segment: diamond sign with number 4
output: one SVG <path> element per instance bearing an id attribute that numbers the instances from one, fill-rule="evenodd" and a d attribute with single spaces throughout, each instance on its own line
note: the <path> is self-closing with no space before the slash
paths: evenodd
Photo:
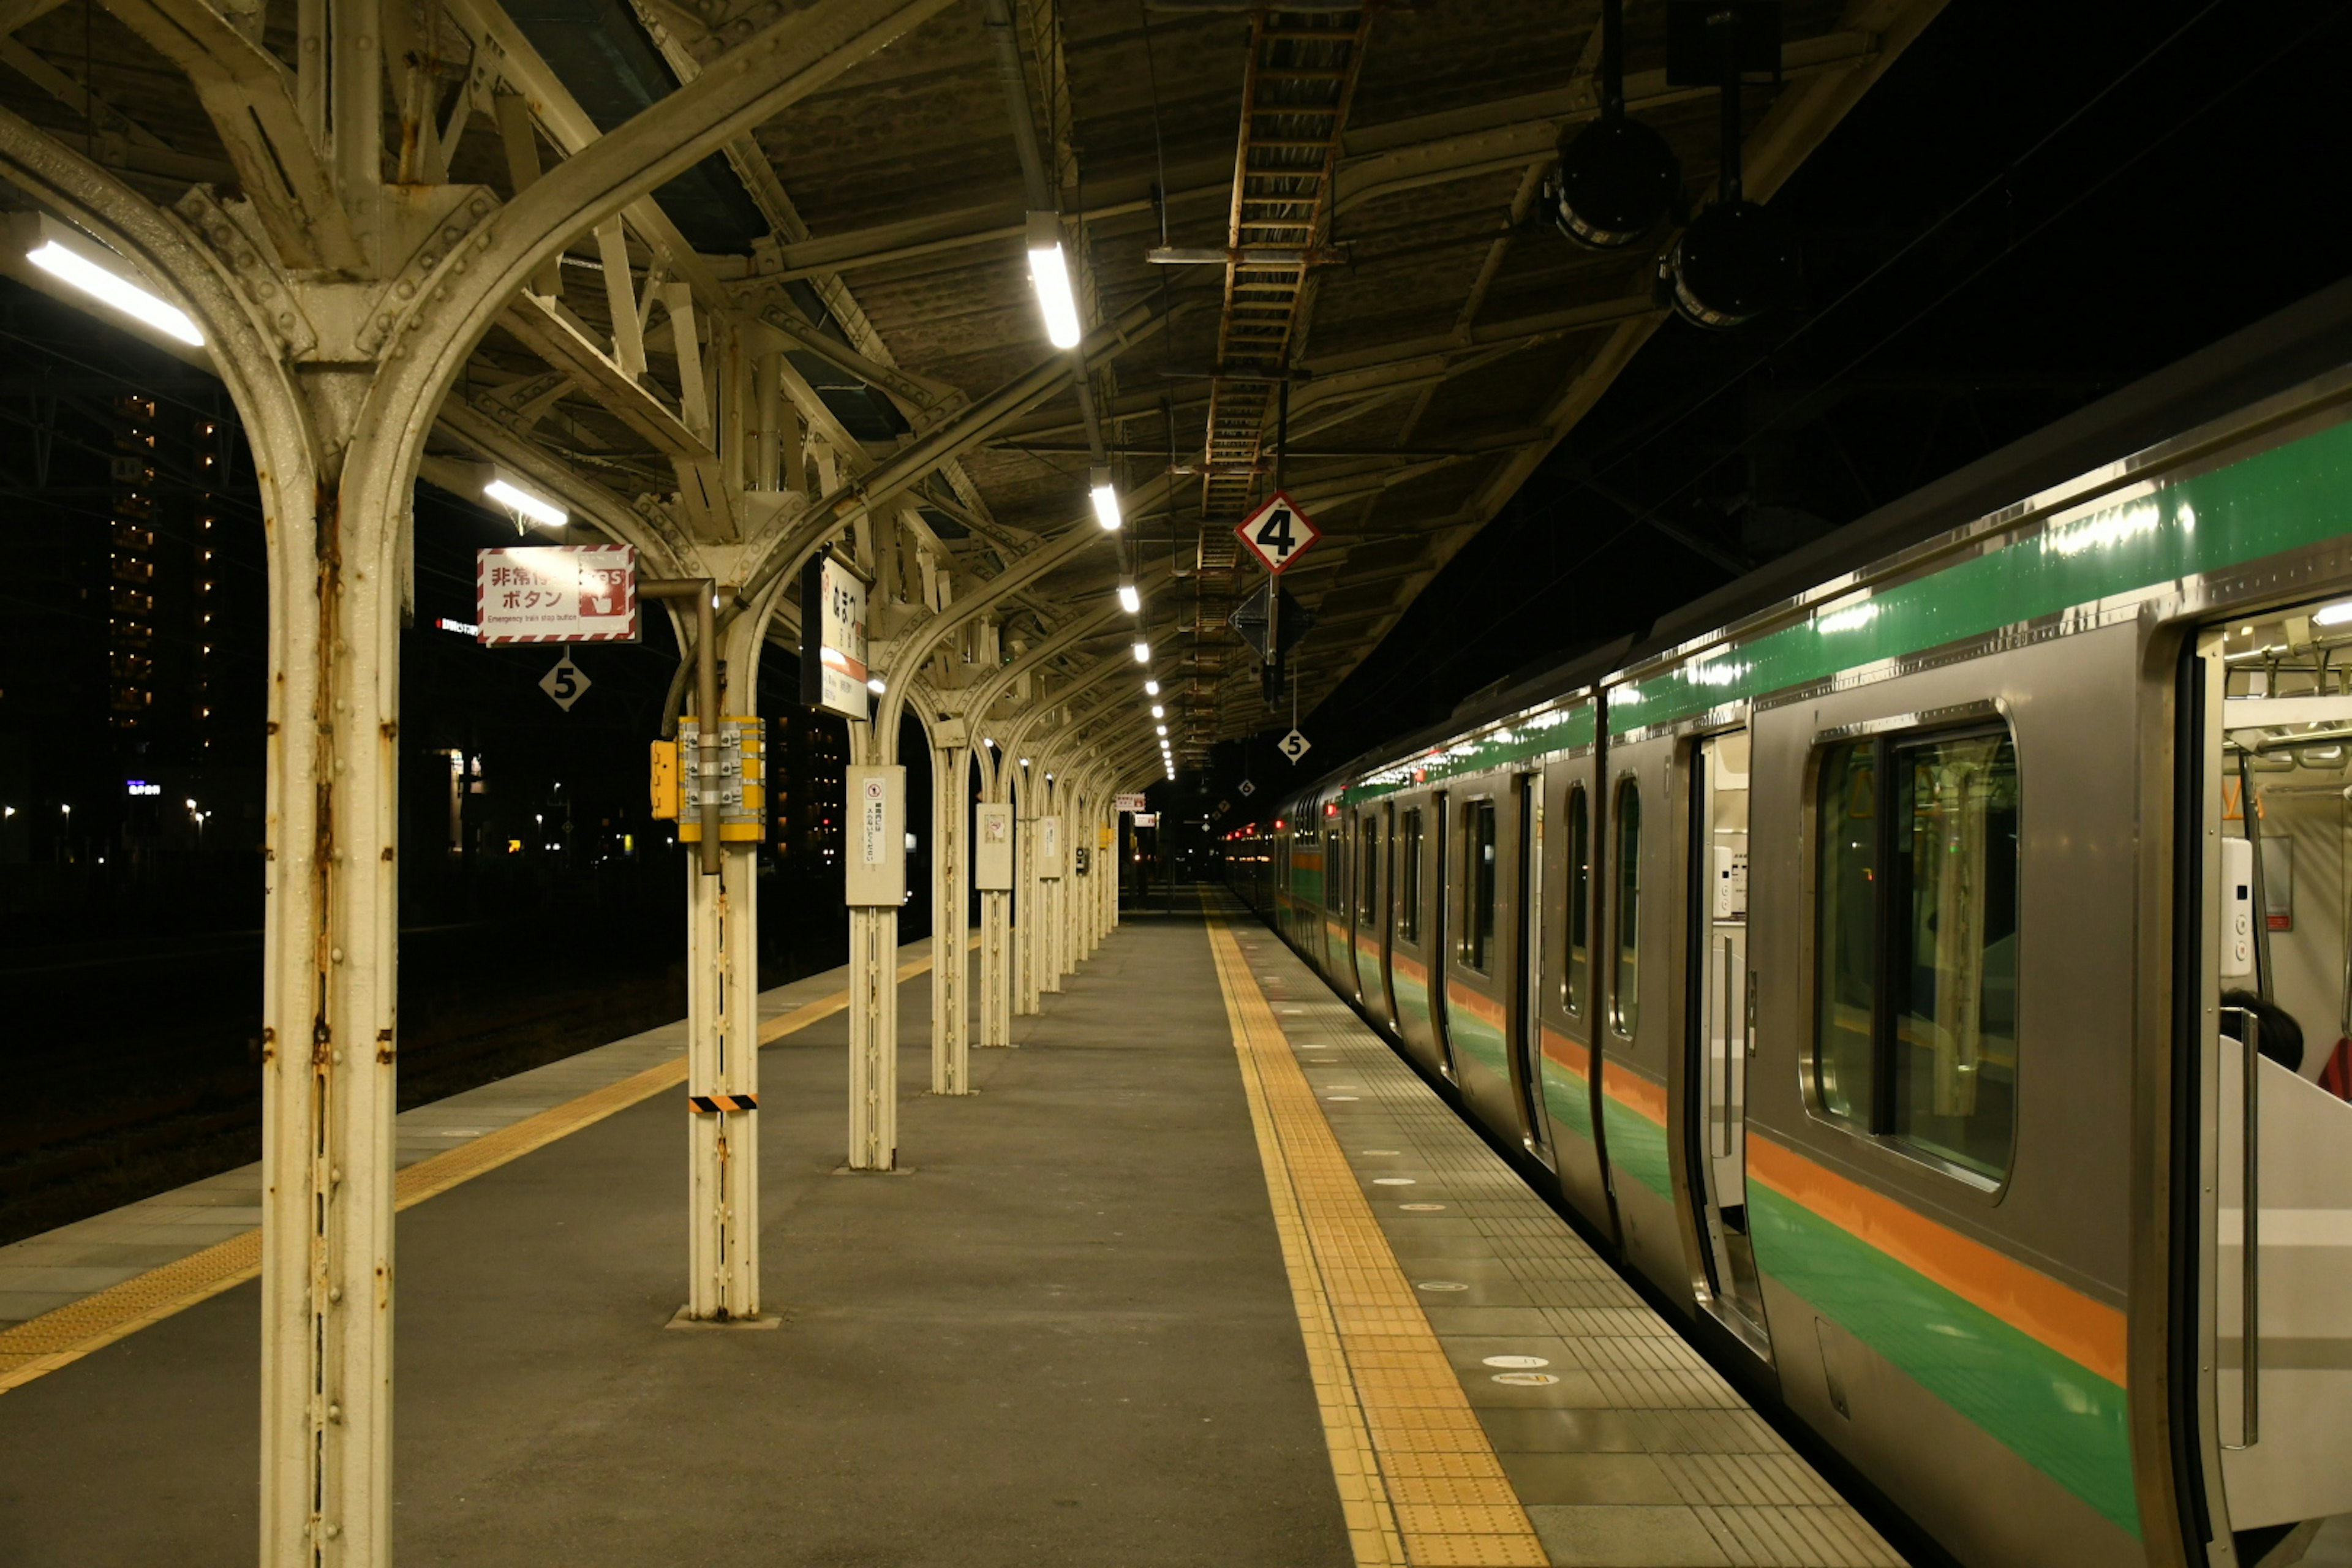
<path id="1" fill-rule="evenodd" d="M 1321 535 L 1309 518 L 1286 493 L 1277 491 L 1238 526 L 1236 532 L 1271 574 L 1278 574 L 1312 546 Z"/>

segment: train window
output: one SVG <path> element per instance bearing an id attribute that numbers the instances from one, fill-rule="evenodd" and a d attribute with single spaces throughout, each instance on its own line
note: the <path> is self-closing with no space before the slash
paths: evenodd
<path id="1" fill-rule="evenodd" d="M 1339 830 L 1330 827 L 1319 835 L 1323 881 L 1323 902 L 1326 909 L 1344 914 L 1346 908 L 1344 893 L 1345 851 Z"/>
<path id="2" fill-rule="evenodd" d="M 2014 742 L 2004 731 L 1882 738 L 1840 747 L 1826 757 L 1822 777 L 1820 986 L 1814 1075 L 1822 1108 L 1965 1171 L 1996 1181 L 2007 1172 L 2013 1145 L 2017 1057 L 2018 778 Z"/>
<path id="3" fill-rule="evenodd" d="M 1402 886 L 1399 895 L 1399 939 L 1417 946 L 1419 942 L 1419 919 L 1422 904 L 1423 815 L 1419 808 L 1405 812 L 1400 830 L 1399 856 Z"/>
<path id="4" fill-rule="evenodd" d="M 1591 859 L 1589 804 L 1583 784 L 1571 784 L 1567 802 L 1569 878 L 1569 900 L 1566 917 L 1567 958 L 1563 1001 L 1568 1015 L 1579 1018 L 1583 1017 L 1590 975 L 1590 930 Z"/>
<path id="5" fill-rule="evenodd" d="M 1813 1066 L 1815 1096 L 1826 1114 L 1867 1124 L 1870 1119 L 1876 976 L 1874 891 L 1878 845 L 1874 746 L 1868 742 L 1835 748 L 1824 760 L 1820 777 L 1816 1036 Z"/>
<path id="6" fill-rule="evenodd" d="M 1490 968 L 1496 909 L 1496 811 L 1493 800 L 1470 802 L 1464 812 L 1465 852 L 1467 862 L 1465 882 L 1467 898 L 1464 939 L 1465 961 L 1471 969 L 1486 973 Z"/>
<path id="7" fill-rule="evenodd" d="M 1614 968 L 1611 988 L 1611 1023 L 1617 1034 L 1630 1037 L 1635 1032 L 1638 1017 L 1638 926 L 1641 847 L 1641 807 L 1637 783 L 1627 777 L 1617 788 L 1613 809 L 1616 826 L 1617 889 L 1613 903 L 1614 932 Z"/>
<path id="8" fill-rule="evenodd" d="M 1368 815 L 1360 821 L 1360 850 L 1357 899 L 1360 926 L 1369 929 L 1376 926 L 1378 918 L 1379 825 L 1377 818 Z"/>

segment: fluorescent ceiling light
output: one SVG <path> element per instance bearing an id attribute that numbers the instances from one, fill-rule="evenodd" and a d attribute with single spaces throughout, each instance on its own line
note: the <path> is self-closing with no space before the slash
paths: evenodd
<path id="1" fill-rule="evenodd" d="M 883 679 L 878 676 L 869 677 L 866 682 L 867 689 L 877 695 L 884 694 L 887 690 L 887 686 Z"/>
<path id="2" fill-rule="evenodd" d="M 49 238 L 27 252 L 27 259 L 56 278 L 129 316 L 190 345 L 202 346 L 205 339 L 190 318 L 142 285 L 78 251 Z"/>
<path id="3" fill-rule="evenodd" d="M 1160 688 L 1156 679 L 1147 679 L 1143 686 L 1147 695 L 1157 696 L 1160 694 Z"/>
<path id="4" fill-rule="evenodd" d="M 1150 658 L 1150 647 L 1148 641 L 1139 640 L 1132 645 L 1133 655 L 1138 664 L 1149 664 Z"/>
<path id="5" fill-rule="evenodd" d="M 1157 720 L 1164 718 L 1164 706 L 1155 703 L 1150 706 L 1150 714 L 1153 719 Z"/>
<path id="6" fill-rule="evenodd" d="M 520 489 L 502 476 L 492 478 L 485 486 L 483 495 L 532 521 L 550 528 L 562 527 L 568 521 L 568 511 L 560 506 Z"/>
<path id="7" fill-rule="evenodd" d="M 1059 349 L 1077 348 L 1083 335 L 1056 214 L 1034 211 L 1027 216 L 1027 242 L 1032 281 L 1036 291 L 1050 342 Z"/>
<path id="8" fill-rule="evenodd" d="M 1099 525 L 1106 531 L 1116 531 L 1121 527 L 1123 519 L 1117 492 L 1108 468 L 1095 468 L 1090 473 L 1090 500 Z"/>
<path id="9" fill-rule="evenodd" d="M 1161 737 L 1165 737 L 1168 732 L 1165 723 L 1156 726 L 1157 733 Z"/>
<path id="10" fill-rule="evenodd" d="M 2352 622 L 2352 599 L 2325 606 L 2314 613 L 2311 618 L 2314 624 L 2326 626 L 2332 626 Z"/>
<path id="11" fill-rule="evenodd" d="M 1118 603 L 1123 610 L 1130 615 L 1139 614 L 1140 607 L 1139 592 L 1133 583 L 1122 583 L 1118 589 Z"/>

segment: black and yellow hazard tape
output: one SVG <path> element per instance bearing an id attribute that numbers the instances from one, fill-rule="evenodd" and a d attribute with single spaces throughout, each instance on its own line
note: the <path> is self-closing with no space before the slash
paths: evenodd
<path id="1" fill-rule="evenodd" d="M 688 1097 L 690 1108 L 698 1114 L 712 1114 L 750 1111 L 757 1109 L 757 1095 L 746 1093 Z"/>

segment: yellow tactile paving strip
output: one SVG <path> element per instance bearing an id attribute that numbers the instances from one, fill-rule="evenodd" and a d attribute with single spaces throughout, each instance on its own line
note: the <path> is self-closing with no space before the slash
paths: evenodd
<path id="1" fill-rule="evenodd" d="M 0 1331 L 0 1394 L 23 1385 L 103 1347 L 259 1275 L 261 1234 L 257 1227 Z M 410 1165 L 395 1175 L 395 1208 L 402 1211 L 685 1082 L 687 1064 L 682 1055 Z M 760 1045 L 766 1046 L 845 1009 L 849 994 L 844 990 L 795 1008 L 761 1026 Z M 898 966 L 901 984 L 930 969 L 929 956 Z"/>
<path id="2" fill-rule="evenodd" d="M 1212 915 L 1209 931 L 1355 1558 L 1360 1568 L 1465 1568 L 1469 1565 L 1545 1565 L 1549 1561 L 1285 1038 L 1225 923 Z"/>

